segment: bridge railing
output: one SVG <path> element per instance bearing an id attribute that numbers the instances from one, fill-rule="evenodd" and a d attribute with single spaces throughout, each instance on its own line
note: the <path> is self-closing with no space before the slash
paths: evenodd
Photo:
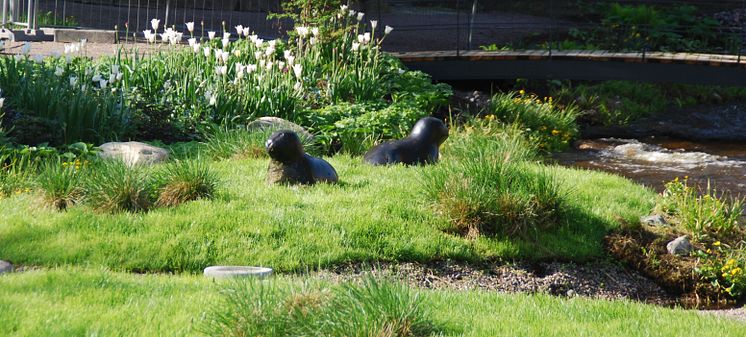
<path id="1" fill-rule="evenodd" d="M 446 50 L 462 51 L 484 48 L 501 50 L 520 49 L 566 50 L 571 49 L 598 49 L 616 51 L 650 52 L 657 51 L 741 54 L 746 36 L 746 0 L 628 0 L 606 1 L 570 0 L 350 0 L 351 8 L 365 12 L 367 20 L 379 20 L 378 30 L 387 25 L 394 27 L 396 33 L 388 36 L 384 49 L 403 51 Z M 70 26 L 94 29 L 117 30 L 142 35 L 142 30 L 149 29 L 151 18 L 161 19 L 161 27 L 174 25 L 184 31 L 184 22 L 195 22 L 196 30 L 221 30 L 224 25 L 229 29 L 239 24 L 250 27 L 261 35 L 279 38 L 289 26 L 288 22 L 267 19 L 267 13 L 280 11 L 282 0 L 3 0 L 6 10 L 5 21 L 25 26 L 31 18 L 31 27 L 53 27 Z"/>

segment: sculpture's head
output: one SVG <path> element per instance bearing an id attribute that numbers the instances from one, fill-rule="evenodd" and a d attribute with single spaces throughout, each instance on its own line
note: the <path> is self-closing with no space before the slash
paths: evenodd
<path id="1" fill-rule="evenodd" d="M 410 137 L 418 140 L 427 142 L 438 145 L 442 144 L 449 136 L 449 131 L 444 122 L 439 119 L 432 117 L 424 117 L 417 122 L 410 133 Z"/>
<path id="2" fill-rule="evenodd" d="M 267 152 L 271 158 L 282 163 L 291 163 L 301 159 L 304 155 L 304 149 L 300 139 L 295 132 L 288 130 L 280 130 L 273 133 L 266 142 L 265 145 Z"/>

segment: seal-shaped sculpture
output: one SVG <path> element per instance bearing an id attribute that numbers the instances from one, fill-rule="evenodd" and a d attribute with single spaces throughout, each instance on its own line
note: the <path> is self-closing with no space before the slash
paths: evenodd
<path id="1" fill-rule="evenodd" d="M 438 161 L 439 157 L 439 146 L 448 138 L 449 132 L 447 127 L 443 121 L 433 117 L 426 117 L 421 119 L 416 123 L 408 137 L 400 140 L 391 141 L 380 144 L 369 150 L 364 156 L 365 161 L 373 165 L 384 165 L 401 163 L 408 165 L 421 165 L 434 163 Z"/>
<path id="2" fill-rule="evenodd" d="M 336 183 L 338 180 L 338 176 L 334 168 L 326 161 L 322 159 L 314 157 L 305 153 L 301 140 L 295 132 L 288 130 L 279 130 L 272 134 L 265 144 L 267 152 L 271 158 L 268 170 L 267 177 L 268 182 L 272 184 L 278 183 L 297 184 L 312 184 L 319 182 Z"/>

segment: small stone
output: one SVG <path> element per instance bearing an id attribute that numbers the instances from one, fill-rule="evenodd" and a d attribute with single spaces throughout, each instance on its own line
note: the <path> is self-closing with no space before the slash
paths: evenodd
<path id="1" fill-rule="evenodd" d="M 665 219 L 662 215 L 656 214 L 657 215 L 644 216 L 640 218 L 640 222 L 647 225 L 654 226 L 663 226 L 667 225 L 667 223 Z"/>
<path id="2" fill-rule="evenodd" d="M 162 148 L 139 142 L 109 142 L 98 147 L 102 150 L 98 155 L 103 158 L 115 158 L 123 160 L 128 166 L 131 166 L 143 164 L 156 164 L 167 160 L 169 156 L 168 150 Z"/>
<path id="3" fill-rule="evenodd" d="M 666 247 L 669 253 L 673 255 L 682 256 L 686 256 L 691 252 L 692 248 L 691 244 L 687 236 L 681 236 L 668 243 Z"/>
<path id="4" fill-rule="evenodd" d="M 574 297 L 578 294 L 573 290 L 571 289 L 567 291 L 566 294 L 567 297 Z"/>
<path id="5" fill-rule="evenodd" d="M 265 117 L 261 117 L 251 122 L 247 126 L 247 130 L 269 130 L 273 131 L 287 129 L 295 132 L 303 139 L 313 139 L 313 135 L 300 125 L 294 123 L 278 117 L 266 116 Z"/>
<path id="6" fill-rule="evenodd" d="M 9 273 L 14 271 L 14 269 L 13 265 L 8 262 L 0 260 L 0 274 Z"/>

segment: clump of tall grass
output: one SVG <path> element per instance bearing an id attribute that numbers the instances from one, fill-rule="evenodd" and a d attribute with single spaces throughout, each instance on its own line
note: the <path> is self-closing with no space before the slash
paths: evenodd
<path id="1" fill-rule="evenodd" d="M 190 201 L 200 199 L 210 199 L 213 197 L 218 184 L 218 177 L 204 162 L 195 160 L 190 160 L 186 161 L 179 161 L 165 165 L 155 174 L 155 184 L 157 187 L 157 199 L 155 203 L 158 206 L 172 207 Z"/>
<path id="2" fill-rule="evenodd" d="M 224 301 L 214 308 L 201 328 L 206 335 L 219 336 L 361 336 L 427 336 L 435 330 L 429 318 L 429 312 L 420 294 L 400 284 L 368 278 L 360 283 L 346 283 L 325 289 L 307 284 L 295 288 L 292 284 L 283 284 L 276 280 L 247 280 L 231 284 L 223 290 Z"/>
<path id="3" fill-rule="evenodd" d="M 529 162 L 537 157 L 535 150 L 529 145 L 521 132 L 513 129 L 501 129 L 487 123 L 475 123 L 459 130 L 447 141 L 442 162 L 433 168 L 423 171 L 425 191 L 428 200 L 433 200 L 435 209 L 450 219 L 451 225 L 447 230 L 474 237 L 480 234 L 516 235 L 551 227 L 558 222 L 564 203 L 558 180 L 541 167 Z"/>
<path id="4" fill-rule="evenodd" d="M 742 226 L 739 222 L 744 209 L 744 202 L 742 198 L 732 196 L 718 191 L 708 183 L 704 189 L 689 185 L 687 177 L 681 180 L 677 177 L 672 181 L 665 184 L 665 189 L 660 198 L 657 207 L 659 211 L 672 217 L 674 222 L 696 237 L 701 237 L 707 234 L 715 234 L 725 236 L 731 236 L 739 233 Z"/>
<path id="5" fill-rule="evenodd" d="M 109 212 L 128 211 L 132 212 L 147 211 L 152 205 L 151 196 L 153 192 L 153 185 L 152 178 L 146 167 L 136 165 L 131 167 L 119 160 L 100 160 L 92 166 L 85 183 L 86 202 L 96 209 Z"/>
<path id="6" fill-rule="evenodd" d="M 557 151 L 565 149 L 571 141 L 577 136 L 578 130 L 576 119 L 579 114 L 578 109 L 573 106 L 558 106 L 551 97 L 540 99 L 535 94 L 527 94 L 523 91 L 519 92 L 501 93 L 493 96 L 491 103 L 491 111 L 494 115 L 487 115 L 488 119 L 496 119 L 501 122 L 510 125 L 514 125 L 524 131 L 526 136 L 530 139 L 531 143 L 536 144 L 538 149 L 546 151 Z"/>
<path id="7" fill-rule="evenodd" d="M 53 162 L 47 163 L 37 178 L 38 185 L 44 193 L 45 199 L 52 205 L 59 210 L 65 210 L 69 207 L 81 201 L 84 196 L 84 189 L 81 176 L 85 164 L 77 160 L 76 161 L 59 163 Z"/>

